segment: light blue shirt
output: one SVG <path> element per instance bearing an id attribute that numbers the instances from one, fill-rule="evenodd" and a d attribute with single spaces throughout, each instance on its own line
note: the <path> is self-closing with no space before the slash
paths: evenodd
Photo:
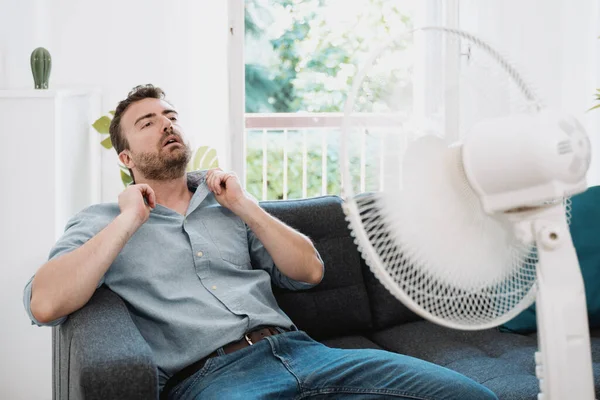
<path id="1" fill-rule="evenodd" d="M 293 328 L 293 323 L 277 305 L 270 283 L 293 290 L 310 288 L 314 285 L 296 281 L 285 276 L 277 268 L 263 245 L 243 221 L 229 210 L 219 205 L 205 183 L 205 170 L 187 174 L 189 189 L 194 193 L 185 216 L 159 204 L 151 212 L 148 221 L 139 228 L 123 248 L 98 285 L 104 283 L 124 300 L 134 322 L 152 350 L 158 368 L 159 382 L 161 388 L 171 375 L 188 365 L 206 356 L 223 345 L 240 339 L 248 330 L 265 325 Z M 73 217 L 68 223 L 64 234 L 50 251 L 50 259 L 75 250 L 98 233 L 121 213 L 117 203 L 91 205 Z M 24 305 L 33 324 L 42 325 L 31 313 L 30 306 L 32 277 L 24 289 Z M 65 317 L 45 325 L 57 325 L 65 321 Z"/>

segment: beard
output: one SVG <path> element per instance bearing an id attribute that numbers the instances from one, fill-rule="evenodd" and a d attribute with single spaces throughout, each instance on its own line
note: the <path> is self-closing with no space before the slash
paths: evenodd
<path id="1" fill-rule="evenodd" d="M 187 143 L 184 143 L 174 149 L 168 148 L 160 148 L 159 153 L 143 153 L 131 154 L 133 160 L 139 173 L 149 180 L 160 181 L 172 180 L 180 177 L 184 175 L 188 164 L 191 158 L 191 149 Z"/>

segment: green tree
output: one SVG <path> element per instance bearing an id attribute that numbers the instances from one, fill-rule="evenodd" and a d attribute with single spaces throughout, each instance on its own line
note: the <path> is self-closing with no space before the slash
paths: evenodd
<path id="1" fill-rule="evenodd" d="M 246 66 L 246 112 L 341 112 L 355 75 L 375 46 L 402 30 L 411 29 L 411 18 L 401 9 L 401 0 L 365 0 L 355 13 L 338 13 L 340 8 L 353 3 L 336 0 L 246 0 L 246 29 L 256 48 L 250 50 L 261 57 Z M 386 103 L 390 87 L 399 87 L 403 81 L 409 95 L 411 90 L 408 67 L 401 65 L 391 53 L 385 68 L 375 69 L 370 80 L 365 81 L 357 100 L 357 111 L 377 111 L 394 106 Z M 267 190 L 269 199 L 283 198 L 283 146 L 280 132 L 269 132 Z M 263 164 L 262 135 L 249 132 L 247 144 L 247 189 L 258 198 L 262 198 L 262 170 Z M 321 194 L 321 157 L 320 136 L 327 131 L 308 132 L 309 140 L 307 152 L 308 196 Z M 288 198 L 302 197 L 302 153 L 291 149 L 300 149 L 302 145 L 288 133 Z M 327 147 L 328 193 L 339 193 L 339 143 L 335 140 Z M 378 150 L 376 141 L 368 141 L 366 190 L 377 190 L 378 163 L 377 158 Z M 360 158 L 357 152 L 351 156 L 352 173 L 358 176 L 360 172 Z M 346 20 L 333 24 L 332 19 L 343 18 L 335 13 L 345 15 Z M 403 50 L 401 43 L 395 50 Z M 389 65 L 397 66 L 390 70 Z"/>
<path id="2" fill-rule="evenodd" d="M 265 65 L 254 63 L 245 63 L 245 111 L 250 113 L 265 112 L 273 112 L 274 108 L 270 101 L 279 90 L 279 86 L 277 81 L 273 79 L 272 69 Z M 267 8 L 260 2 L 256 0 L 247 0 L 245 8 L 245 35 L 246 41 L 253 38 L 256 39 L 261 37 L 265 34 L 263 25 L 268 23 L 272 18 Z"/>

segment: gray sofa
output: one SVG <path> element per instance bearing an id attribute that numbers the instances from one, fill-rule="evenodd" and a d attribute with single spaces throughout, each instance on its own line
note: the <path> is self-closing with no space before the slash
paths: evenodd
<path id="1" fill-rule="evenodd" d="M 267 211 L 311 237 L 325 262 L 326 270 L 322 284 L 303 293 L 274 289 L 280 305 L 298 327 L 325 344 L 333 347 L 383 349 L 420 358 L 460 372 L 491 389 L 502 399 L 532 400 L 537 398 L 538 389 L 533 356 L 536 349 L 536 337 L 501 332 L 496 329 L 472 332 L 456 331 L 441 327 L 421 319 L 392 297 L 376 280 L 358 253 L 348 230 L 341 207 L 341 198 L 334 196 L 325 196 L 310 199 L 266 202 L 260 203 Z M 157 374 L 150 350 L 130 318 L 126 307 L 121 299 L 107 288 L 100 287 L 86 306 L 72 315 L 64 324 L 53 331 L 54 361 L 54 399 L 158 399 Z M 592 339 L 596 396 L 600 390 L 600 331 L 592 331 Z"/>

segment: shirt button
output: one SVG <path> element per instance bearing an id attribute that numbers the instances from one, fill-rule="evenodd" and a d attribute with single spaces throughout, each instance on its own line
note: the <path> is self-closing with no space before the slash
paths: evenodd
<path id="1" fill-rule="evenodd" d="M 202 257 L 203 256 L 203 252 L 201 251 L 200 250 L 197 254 L 198 257 Z"/>
<path id="2" fill-rule="evenodd" d="M 217 288 L 217 286 L 212 286 L 212 290 L 216 290 Z"/>

